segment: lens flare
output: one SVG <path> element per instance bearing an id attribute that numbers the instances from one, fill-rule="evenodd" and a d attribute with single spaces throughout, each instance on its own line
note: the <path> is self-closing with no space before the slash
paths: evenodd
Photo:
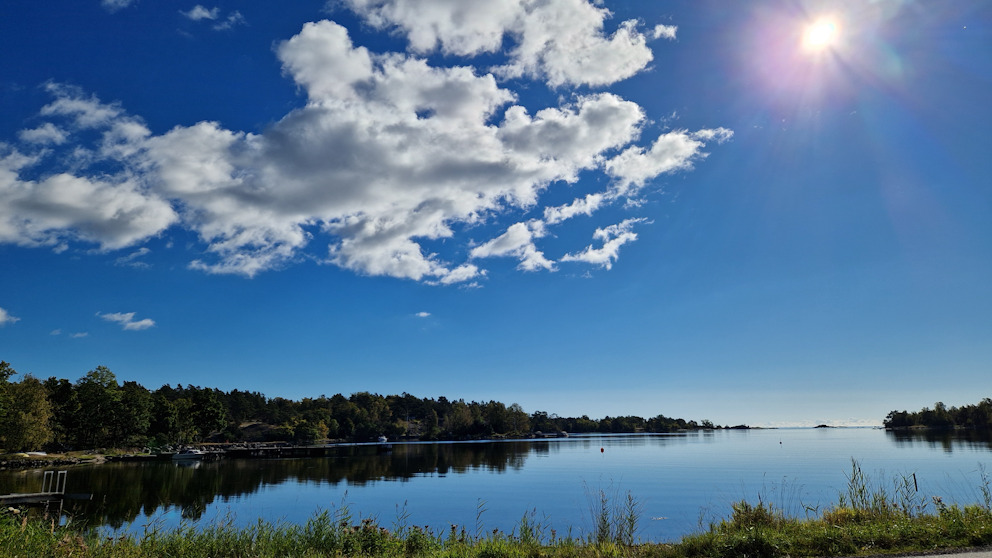
<path id="1" fill-rule="evenodd" d="M 810 26 L 805 35 L 805 44 L 808 49 L 815 50 L 820 50 L 825 48 L 832 44 L 835 39 L 837 31 L 837 27 L 833 22 L 827 21 L 820 21 Z"/>

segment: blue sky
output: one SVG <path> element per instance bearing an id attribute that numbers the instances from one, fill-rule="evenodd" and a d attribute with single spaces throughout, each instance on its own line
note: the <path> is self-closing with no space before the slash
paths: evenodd
<path id="1" fill-rule="evenodd" d="M 734 424 L 878 423 L 891 409 L 973 403 L 992 394 L 992 168 L 987 131 L 992 128 L 992 3 L 905 0 L 732 2 L 697 0 L 651 2 L 374 0 L 215 3 L 103 0 L 35 2 L 7 0 L 0 9 L 0 356 L 22 373 L 76 379 L 99 364 L 153 389 L 167 382 L 244 389 L 290 398 L 368 391 L 510 402 L 563 415 L 662 414 Z"/>

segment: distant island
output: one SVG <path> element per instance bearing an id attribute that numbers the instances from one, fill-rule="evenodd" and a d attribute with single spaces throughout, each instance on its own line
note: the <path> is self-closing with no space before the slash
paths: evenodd
<path id="1" fill-rule="evenodd" d="M 918 412 L 890 411 L 883 422 L 884 428 L 892 430 L 916 428 L 941 429 L 951 429 L 955 428 L 985 430 L 992 429 L 992 399 L 984 398 L 980 403 L 958 407 L 947 407 L 943 402 L 936 402 L 933 409 L 925 407 Z"/>
<path id="2" fill-rule="evenodd" d="M 746 429 L 747 425 L 721 427 L 708 420 L 694 421 L 660 415 L 650 418 L 623 416 L 592 419 L 585 415 L 578 417 L 562 417 L 539 410 L 529 414 L 518 404 L 507 405 L 498 401 L 451 401 L 445 397 L 419 398 L 407 393 L 385 396 L 367 392 L 292 400 L 235 389 L 227 392 L 214 388 L 165 384 L 154 392 L 131 380 L 119 385 L 116 375 L 101 365 L 74 382 L 54 377 L 43 381 L 26 374 L 18 383 L 9 380 L 16 373 L 9 363 L 0 361 L 0 445 L 8 452 L 43 450 L 53 451 L 173 446 L 207 442 L 273 442 L 312 443 L 320 441 L 366 442 L 384 436 L 389 439 L 454 440 L 534 436 L 552 437 L 567 433 L 661 433 L 725 428 Z"/>

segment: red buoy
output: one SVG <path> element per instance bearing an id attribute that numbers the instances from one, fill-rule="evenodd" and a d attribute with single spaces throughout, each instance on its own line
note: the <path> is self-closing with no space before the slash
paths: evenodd
<path id="1" fill-rule="evenodd" d="M 601 447 L 601 453 L 604 453 L 605 452 L 604 448 Z"/>

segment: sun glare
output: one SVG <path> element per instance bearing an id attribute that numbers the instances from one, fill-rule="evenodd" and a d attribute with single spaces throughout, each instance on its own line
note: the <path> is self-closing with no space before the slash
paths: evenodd
<path id="1" fill-rule="evenodd" d="M 831 45 L 835 39 L 837 31 L 836 25 L 832 22 L 828 21 L 819 21 L 808 28 L 805 35 L 805 46 L 811 50 L 821 50 Z"/>

